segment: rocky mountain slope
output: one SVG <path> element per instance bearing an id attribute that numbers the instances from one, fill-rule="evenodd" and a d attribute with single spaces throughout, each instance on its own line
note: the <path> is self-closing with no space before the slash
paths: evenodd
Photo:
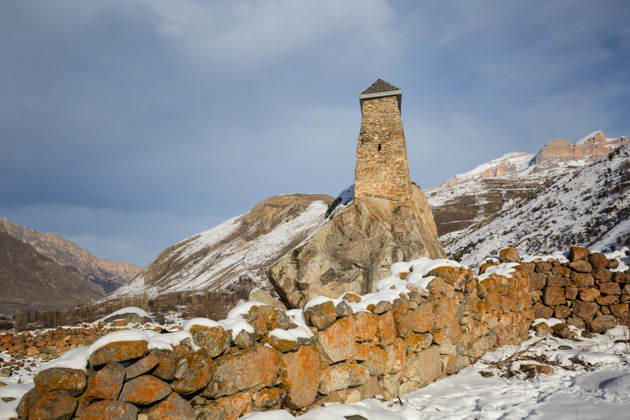
<path id="1" fill-rule="evenodd" d="M 512 245 L 522 254 L 544 254 L 564 249 L 569 245 L 581 245 L 597 250 L 609 250 L 630 244 L 630 145 L 626 144 L 609 155 L 589 164 L 558 172 L 549 172 L 546 179 L 527 197 L 517 202 L 506 203 L 502 210 L 479 223 L 474 224 L 461 231 L 448 233 L 440 238 L 449 256 L 460 260 L 465 264 L 481 260 L 486 256 L 494 254 L 501 248 Z"/>
<path id="2" fill-rule="evenodd" d="M 109 299 L 132 294 L 146 293 L 150 296 L 172 292 L 189 291 L 220 291 L 224 294 L 236 293 L 245 287 L 249 289 L 260 287 L 271 290 L 266 273 L 267 268 L 285 254 L 297 246 L 324 223 L 326 211 L 334 198 L 326 195 L 291 194 L 272 197 L 257 204 L 245 215 L 231 219 L 210 230 L 190 237 L 166 249 L 131 281 L 103 299 Z"/>
<path id="3" fill-rule="evenodd" d="M 481 223 L 501 211 L 509 208 L 524 199 L 530 196 L 550 179 L 563 173 L 567 173 L 601 159 L 628 142 L 628 137 L 606 138 L 601 130 L 586 136 L 572 144 L 567 139 L 554 139 L 536 154 L 518 153 L 510 153 L 491 161 L 463 174 L 457 175 L 438 186 L 425 191 L 433 212 L 438 229 L 438 234 L 447 247 L 451 238 L 464 234 L 466 228 L 476 223 Z M 443 236 L 452 233 L 446 240 Z"/>
<path id="4" fill-rule="evenodd" d="M 71 267 L 84 277 L 101 286 L 106 293 L 111 292 L 134 277 L 142 269 L 138 266 L 122 262 L 96 258 L 87 251 L 74 243 L 54 233 L 46 233 L 32 230 L 14 223 L 4 218 L 0 218 L 0 225 L 8 235 L 32 247 L 41 254 L 51 259 L 63 267 Z"/>
<path id="5" fill-rule="evenodd" d="M 81 300 L 87 298 L 95 298 L 103 295 L 105 290 L 99 285 L 94 283 L 72 268 L 62 266 L 50 258 L 43 255 L 29 245 L 16 239 L 7 233 L 3 225 L 0 225 L 0 313 L 13 313 L 17 309 L 49 309 L 76 304 Z"/>

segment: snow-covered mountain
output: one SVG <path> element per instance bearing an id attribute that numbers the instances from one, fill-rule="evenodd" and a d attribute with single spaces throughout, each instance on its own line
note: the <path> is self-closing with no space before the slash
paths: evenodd
<path id="1" fill-rule="evenodd" d="M 628 142 L 628 137 L 606 138 L 601 130 L 592 133 L 578 140 L 573 144 L 564 139 L 554 139 L 536 153 L 510 153 L 475 168 L 463 174 L 457 175 L 438 186 L 425 191 L 432 208 L 438 229 L 438 234 L 447 245 L 452 237 L 464 234 L 464 230 L 473 224 L 486 222 L 490 218 L 533 194 L 551 178 L 567 173 L 601 159 Z M 444 240 L 444 235 L 451 234 L 448 238 Z"/>
<path id="2" fill-rule="evenodd" d="M 465 265 L 480 262 L 487 256 L 495 254 L 503 247 L 514 246 L 523 254 L 543 254 L 566 249 L 570 245 L 582 245 L 597 250 L 607 250 L 630 244 L 630 145 L 626 144 L 609 155 L 589 164 L 574 168 L 566 168 L 547 173 L 546 180 L 527 197 L 517 202 L 507 202 L 500 211 L 489 218 L 464 229 L 443 235 L 440 239 L 450 257 L 461 260 Z"/>
<path id="3" fill-rule="evenodd" d="M 324 222 L 326 212 L 333 199 L 326 195 L 292 194 L 271 197 L 255 205 L 249 213 L 229 220 L 209 230 L 186 239 L 166 249 L 131 281 L 103 299 L 109 299 L 146 293 L 151 298 L 165 293 L 187 291 L 219 291 L 226 294 L 256 287 L 270 288 L 267 278 L 266 269 L 309 236 Z"/>

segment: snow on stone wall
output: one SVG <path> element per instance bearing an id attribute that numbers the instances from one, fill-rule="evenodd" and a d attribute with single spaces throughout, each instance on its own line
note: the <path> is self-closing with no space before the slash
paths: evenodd
<path id="1" fill-rule="evenodd" d="M 297 414 L 328 402 L 353 402 L 379 395 L 388 399 L 412 391 L 464 368 L 492 349 L 525 340 L 534 317 L 555 315 L 574 325 L 582 325 L 598 330 L 609 328 L 627 316 L 630 282 L 628 272 L 615 272 L 615 262 L 588 250 L 573 247 L 568 262 L 550 261 L 522 262 L 513 248 L 501 251 L 502 264 L 483 266 L 485 274 L 475 277 L 470 269 L 448 260 L 421 260 L 392 266 L 391 277 L 383 280 L 377 293 L 361 296 L 349 293 L 338 299 L 318 298 L 308 303 L 303 310 L 282 310 L 257 302 L 250 302 L 231 311 L 227 320 L 217 322 L 201 319 L 190 320 L 182 332 L 166 334 L 147 334 L 146 339 L 118 337 L 112 340 L 102 337 L 99 345 L 76 350 L 53 368 L 41 370 L 35 378 L 35 387 L 23 397 L 17 410 L 20 418 L 37 418 L 44 415 L 90 418 L 135 418 L 139 412 L 147 418 L 218 418 L 235 419 L 249 412 L 285 408 Z M 76 360 L 83 360 L 84 366 L 76 367 Z"/>

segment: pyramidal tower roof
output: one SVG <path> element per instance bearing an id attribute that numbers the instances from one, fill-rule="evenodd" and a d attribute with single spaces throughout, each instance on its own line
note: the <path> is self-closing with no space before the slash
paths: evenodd
<path id="1" fill-rule="evenodd" d="M 395 86 L 379 78 L 374 82 L 359 95 L 361 105 L 365 99 L 370 99 L 389 96 L 396 96 L 398 101 L 398 106 L 400 110 L 401 104 L 402 90 Z"/>

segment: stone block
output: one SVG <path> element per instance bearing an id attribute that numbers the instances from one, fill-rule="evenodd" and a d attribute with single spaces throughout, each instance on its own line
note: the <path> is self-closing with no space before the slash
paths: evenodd
<path id="1" fill-rule="evenodd" d="M 579 289 L 578 289 L 575 287 L 567 287 L 565 290 L 565 298 L 568 300 L 575 300 L 577 297 Z"/>
<path id="2" fill-rule="evenodd" d="M 506 247 L 508 248 L 501 249 L 499 255 L 501 262 L 520 262 L 520 257 L 517 251 L 514 247 Z"/>
<path id="3" fill-rule="evenodd" d="M 618 324 L 618 320 L 612 315 L 603 315 L 597 317 L 591 321 L 591 331 L 595 333 L 602 333 Z"/>
<path id="4" fill-rule="evenodd" d="M 324 330 L 334 323 L 337 318 L 337 312 L 334 304 L 332 301 L 328 301 L 321 304 L 310 307 L 304 313 L 307 325 L 316 327 L 319 331 Z"/>
<path id="5" fill-rule="evenodd" d="M 571 281 L 572 285 L 580 289 L 594 286 L 594 279 L 591 274 L 583 273 L 571 272 Z"/>
<path id="6" fill-rule="evenodd" d="M 602 294 L 598 291 L 600 290 L 594 287 L 590 287 L 588 288 L 582 289 L 579 294 L 579 296 L 582 301 L 589 302 L 593 301 Z"/>
<path id="7" fill-rule="evenodd" d="M 579 260 L 570 263 L 569 266 L 573 271 L 581 273 L 591 273 L 593 270 L 592 266 L 587 261 L 583 260 Z"/>
<path id="8" fill-rule="evenodd" d="M 346 360 L 351 357 L 354 351 L 356 343 L 355 338 L 357 334 L 355 321 L 355 317 L 346 317 L 336 321 L 325 330 L 315 335 L 315 341 L 324 356 L 334 363 Z M 391 318 L 391 312 L 388 313 Z"/>
<path id="9" fill-rule="evenodd" d="M 386 351 L 377 346 L 371 346 L 365 343 L 361 343 L 356 346 L 353 358 L 359 362 L 366 366 L 371 376 L 379 376 L 385 372 L 387 360 L 387 356 Z"/>
<path id="10" fill-rule="evenodd" d="M 255 346 L 237 353 L 219 357 L 215 359 L 216 369 L 214 376 L 202 396 L 216 397 L 235 394 L 244 390 L 256 391 L 274 384 L 278 377 L 282 358 L 281 353 L 270 347 L 255 345 Z"/>
<path id="11" fill-rule="evenodd" d="M 612 273 L 606 268 L 598 268 L 593 270 L 593 277 L 599 282 L 608 282 L 612 280 Z"/>
<path id="12" fill-rule="evenodd" d="M 165 398 L 171 394 L 172 390 L 168 384 L 150 375 L 142 375 L 125 383 L 119 397 L 119 401 L 127 402 L 136 405 L 148 405 Z"/>
<path id="13" fill-rule="evenodd" d="M 129 380 L 146 373 L 158 365 L 159 361 L 157 357 L 153 354 L 149 354 L 134 363 L 130 365 L 125 368 L 125 379 Z"/>
<path id="14" fill-rule="evenodd" d="M 573 246 L 571 246 L 569 252 L 568 257 L 569 261 L 573 262 L 574 261 L 587 259 L 588 256 L 590 252 L 588 248 Z"/>
<path id="15" fill-rule="evenodd" d="M 60 390 L 67 391 L 70 395 L 77 396 L 83 393 L 87 385 L 87 379 L 85 374 L 82 370 L 66 368 L 53 368 L 49 369 L 46 369 L 37 374 L 34 379 L 34 386 L 41 395 L 49 391 Z"/>
<path id="16" fill-rule="evenodd" d="M 134 420 L 137 418 L 138 410 L 134 405 L 121 401 L 104 400 L 96 402 L 88 406 L 80 418 L 83 420 L 98 420 L 107 419 L 130 420 Z"/>
<path id="17" fill-rule="evenodd" d="M 147 341 L 122 341 L 120 342 L 112 342 L 98 349 L 92 353 L 88 361 L 90 365 L 94 367 L 104 365 L 111 362 L 122 362 L 142 358 L 147 352 Z"/>
<path id="18" fill-rule="evenodd" d="M 610 306 L 610 310 L 613 316 L 620 317 L 629 309 L 629 305 L 626 303 L 621 303 L 619 304 L 615 304 Z"/>
<path id="19" fill-rule="evenodd" d="M 425 386 L 434 381 L 442 374 L 442 364 L 438 348 L 434 346 L 430 348 L 422 351 L 418 353 L 413 357 L 407 360 L 407 362 L 403 370 L 403 381 L 412 383 L 412 387 L 415 389 Z"/>
<path id="20" fill-rule="evenodd" d="M 167 398 L 152 406 L 146 412 L 147 420 L 169 420 L 192 419 L 197 417 L 190 403 L 176 393 L 171 393 Z"/>
<path id="21" fill-rule="evenodd" d="M 594 269 L 596 269 L 607 268 L 608 264 L 608 261 L 605 255 L 601 253 L 597 252 L 588 255 L 588 261 Z"/>
<path id="22" fill-rule="evenodd" d="M 391 312 L 387 312 L 379 316 L 377 322 L 377 336 L 381 345 L 384 346 L 388 345 L 394 342 L 398 335 L 393 315 Z"/>
<path id="23" fill-rule="evenodd" d="M 169 381 L 173 380 L 175 372 L 175 356 L 173 352 L 166 350 L 151 350 L 151 354 L 157 357 L 158 362 L 157 367 L 153 370 L 152 375 L 157 377 L 162 380 Z"/>
<path id="24" fill-rule="evenodd" d="M 359 312 L 353 315 L 355 319 L 356 339 L 357 342 L 361 342 L 372 341 L 376 336 L 378 323 L 377 316 L 372 313 L 368 312 Z"/>
<path id="25" fill-rule="evenodd" d="M 560 319 L 564 319 L 568 317 L 571 313 L 571 309 L 566 306 L 562 305 L 558 305 L 554 307 L 554 317 Z"/>
<path id="26" fill-rule="evenodd" d="M 563 305 L 566 303 L 565 294 L 565 289 L 558 287 L 553 287 L 547 286 L 544 290 L 543 296 L 543 300 L 544 304 L 548 306 L 559 305 Z"/>
<path id="27" fill-rule="evenodd" d="M 87 388 L 82 395 L 82 399 L 95 400 L 101 399 L 106 400 L 116 400 L 122 390 L 124 381 L 126 376 L 125 369 L 123 366 L 117 363 L 108 363 L 105 367 L 91 375 L 88 380 Z"/>
<path id="28" fill-rule="evenodd" d="M 621 293 L 621 289 L 618 283 L 614 282 L 606 282 L 604 283 L 600 283 L 599 286 L 599 290 L 603 293 L 609 295 L 620 295 Z"/>
<path id="29" fill-rule="evenodd" d="M 595 303 L 592 302 L 574 301 L 573 306 L 573 314 L 578 317 L 584 319 L 588 319 L 594 316 L 599 309 L 599 306 Z"/>
<path id="30" fill-rule="evenodd" d="M 40 395 L 31 408 L 29 412 L 29 419 L 68 419 L 72 418 L 78 404 L 76 399 L 66 391 L 57 389 L 45 392 Z"/>
<path id="31" fill-rule="evenodd" d="M 566 287 L 570 285 L 570 281 L 569 278 L 561 276 L 553 275 L 551 275 L 547 277 L 547 286 L 556 287 Z"/>
<path id="32" fill-rule="evenodd" d="M 329 366 L 322 371 L 320 375 L 320 383 L 319 392 L 326 395 L 334 391 L 340 390 L 365 384 L 369 380 L 370 376 L 369 372 L 366 366 L 354 363 L 342 363 L 330 366 Z"/>
<path id="33" fill-rule="evenodd" d="M 171 384 L 172 389 L 181 395 L 191 394 L 198 391 L 205 387 L 209 382 L 213 375 L 215 370 L 215 365 L 205 349 L 201 349 L 196 352 L 189 354 L 177 362 L 176 371 L 179 373 Z"/>
<path id="34" fill-rule="evenodd" d="M 430 331 L 434 327 L 435 321 L 435 315 L 433 309 L 433 304 L 429 302 L 421 303 L 415 310 L 410 311 L 412 315 L 412 330 L 417 333 L 422 333 Z"/>
<path id="35" fill-rule="evenodd" d="M 229 347 L 231 338 L 230 333 L 226 331 L 223 327 L 218 326 L 214 327 L 210 327 L 199 325 L 194 325 L 190 330 L 194 343 L 208 352 L 209 357 L 214 358 L 224 353 Z"/>
<path id="36" fill-rule="evenodd" d="M 610 305 L 617 303 L 618 299 L 618 296 L 614 295 L 607 295 L 605 296 L 600 296 L 596 298 L 596 301 L 599 305 L 604 307 Z"/>
<path id="37" fill-rule="evenodd" d="M 391 345 L 385 347 L 384 349 L 386 357 L 385 373 L 392 374 L 399 371 L 404 367 L 406 360 L 406 349 L 405 342 L 401 338 L 397 338 Z"/>
<path id="38" fill-rule="evenodd" d="M 281 372 L 282 384 L 287 393 L 286 399 L 286 403 L 289 408 L 296 409 L 300 409 L 310 405 L 315 401 L 319 387 L 319 377 L 321 362 L 319 354 L 313 346 L 303 346 L 297 352 L 284 354 L 282 358 Z"/>

